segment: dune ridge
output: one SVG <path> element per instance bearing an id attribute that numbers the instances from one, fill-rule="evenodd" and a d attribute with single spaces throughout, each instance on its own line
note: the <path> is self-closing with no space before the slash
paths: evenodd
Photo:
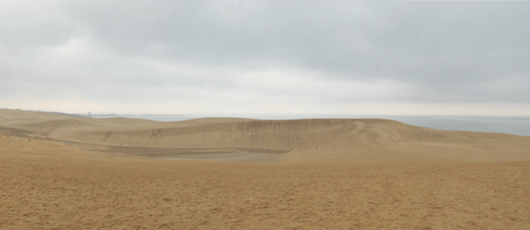
<path id="1" fill-rule="evenodd" d="M 70 117 L 54 114 L 20 111 L 3 111 L 3 119 L 0 124 L 5 129 L 20 130 L 38 137 L 79 144 L 87 150 L 91 148 L 98 151 L 149 156 L 175 156 L 180 154 L 232 152 L 263 153 L 286 153 L 279 156 L 271 156 L 280 161 L 342 161 L 364 163 L 444 162 L 449 161 L 480 162 L 511 161 L 530 160 L 530 137 L 519 136 L 507 134 L 439 130 L 414 126 L 391 120 L 379 119 L 312 119 L 290 120 L 261 120 L 234 118 L 207 118 L 176 122 L 162 122 L 125 118 L 96 118 Z M 149 151 L 141 152 L 142 148 Z"/>

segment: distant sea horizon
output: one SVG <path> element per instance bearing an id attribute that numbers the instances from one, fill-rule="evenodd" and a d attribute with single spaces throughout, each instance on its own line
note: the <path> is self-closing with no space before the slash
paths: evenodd
<path id="1" fill-rule="evenodd" d="M 166 122 L 182 121 L 201 118 L 216 117 L 247 118 L 251 119 L 274 120 L 309 119 L 319 119 L 332 118 L 339 119 L 378 118 L 396 120 L 411 125 L 444 130 L 472 131 L 477 132 L 487 132 L 504 133 L 525 136 L 530 136 L 530 117 L 509 117 L 469 116 L 411 116 L 371 115 L 291 115 L 293 114 L 283 115 L 251 114 L 185 114 L 181 115 L 177 114 L 173 115 L 155 114 L 136 115 L 128 114 L 94 114 L 92 115 L 81 115 L 96 118 L 102 118 L 121 117 L 142 119 Z"/>

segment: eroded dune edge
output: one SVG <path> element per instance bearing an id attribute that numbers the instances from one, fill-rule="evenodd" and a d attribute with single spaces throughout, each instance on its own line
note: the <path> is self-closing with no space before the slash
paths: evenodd
<path id="1" fill-rule="evenodd" d="M 227 229 L 351 228 L 356 229 L 526 229 L 530 228 L 530 169 L 530 138 L 506 134 L 445 131 L 407 125 L 396 121 L 377 119 L 319 119 L 274 121 L 231 118 L 213 118 L 176 122 L 162 122 L 122 118 L 100 119 L 75 117 L 15 110 L 0 110 L 0 229 Z"/>

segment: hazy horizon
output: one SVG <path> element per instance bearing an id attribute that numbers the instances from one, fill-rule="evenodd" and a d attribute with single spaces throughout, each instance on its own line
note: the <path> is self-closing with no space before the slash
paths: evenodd
<path id="1" fill-rule="evenodd" d="M 54 113 L 59 114 L 85 116 L 89 117 L 92 116 L 113 116 L 111 117 L 120 116 L 186 116 L 209 117 L 220 117 L 239 116 L 239 118 L 266 117 L 279 117 L 283 116 L 294 117 L 304 117 L 309 118 L 313 117 L 318 118 L 348 118 L 352 117 L 361 118 L 384 117 L 451 117 L 474 118 L 530 118 L 530 115 L 487 115 L 450 115 L 428 114 L 415 114 L 411 115 L 405 114 L 406 115 L 398 114 L 351 114 L 313 113 L 314 114 L 306 113 L 116 113 L 111 111 L 107 113 L 99 112 L 73 113 L 62 111 L 43 110 L 39 109 L 34 110 L 30 109 L 8 108 L 0 108 L 0 109 L 17 110 L 32 112 Z"/>

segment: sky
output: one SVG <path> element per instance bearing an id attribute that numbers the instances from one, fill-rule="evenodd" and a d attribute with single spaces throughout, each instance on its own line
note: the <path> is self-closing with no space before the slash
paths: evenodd
<path id="1" fill-rule="evenodd" d="M 341 114 L 530 116 L 530 1 L 303 1 L 275 0 L 179 1 L 169 0 L 125 1 L 0 0 L 0 108 L 53 111 L 72 113 L 167 114 Z"/>

